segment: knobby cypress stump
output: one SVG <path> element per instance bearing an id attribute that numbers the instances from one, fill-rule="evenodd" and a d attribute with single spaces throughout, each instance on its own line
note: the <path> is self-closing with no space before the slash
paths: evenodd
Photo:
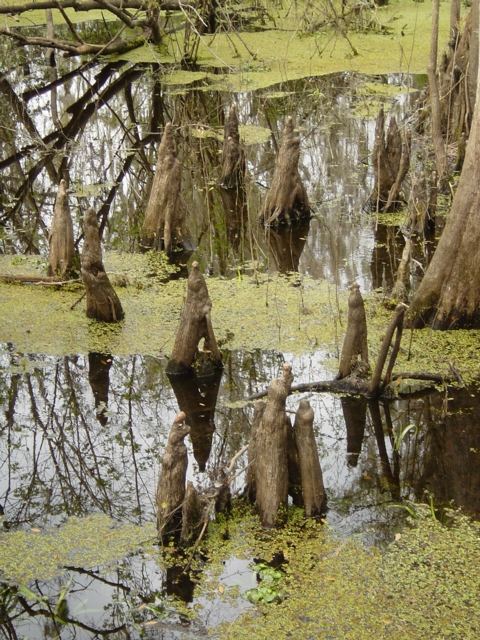
<path id="1" fill-rule="evenodd" d="M 258 429 L 267 403 L 261 400 L 256 402 L 255 402 L 253 419 L 250 434 L 248 453 L 248 463 L 246 475 L 246 492 L 250 502 L 254 503 L 256 498 L 256 472 L 257 438 Z"/>
<path id="2" fill-rule="evenodd" d="M 364 302 L 360 292 L 359 285 L 353 284 L 350 288 L 350 292 L 348 302 L 348 314 L 346 335 L 344 339 L 340 361 L 339 372 L 336 379 L 342 379 L 349 376 L 359 368 L 359 359 L 364 368 L 368 370 L 368 355 L 367 332 L 367 326 Z"/>
<path id="3" fill-rule="evenodd" d="M 290 366 L 285 365 L 282 378 L 273 380 L 268 390 L 266 405 L 258 425 L 255 440 L 255 503 L 260 515 L 263 526 L 272 527 L 276 525 L 279 519 L 279 510 L 287 505 L 288 485 L 288 434 L 285 407 L 286 399 L 289 393 L 293 377 Z"/>
<path id="4" fill-rule="evenodd" d="M 187 298 L 181 316 L 180 322 L 171 356 L 166 370 L 168 375 L 192 375 L 194 362 L 199 362 L 201 355 L 204 364 L 213 368 L 222 368 L 222 358 L 214 334 L 210 314 L 212 305 L 205 280 L 199 269 L 198 263 L 194 261 L 187 282 Z M 199 352 L 198 346 L 202 337 L 204 341 L 203 352 Z"/>
<path id="5" fill-rule="evenodd" d="M 87 317 L 106 322 L 116 322 L 123 319 L 124 313 L 119 299 L 111 284 L 103 266 L 101 245 L 99 235 L 99 230 L 95 211 L 90 209 L 85 213 L 84 222 L 84 244 L 81 259 L 81 273 L 86 291 L 86 313 Z"/>
<path id="6" fill-rule="evenodd" d="M 375 140 L 372 160 L 375 178 L 374 187 L 367 203 L 368 208 L 374 211 L 379 211 L 383 212 L 395 210 L 400 204 L 400 193 L 401 185 L 409 168 L 410 152 L 410 134 L 401 135 L 395 117 L 390 119 L 387 131 L 385 134 L 385 115 L 382 107 L 377 118 L 375 136 Z"/>
<path id="7" fill-rule="evenodd" d="M 181 244 L 184 237 L 184 228 L 185 207 L 181 194 L 181 165 L 177 157 L 172 124 L 167 122 L 158 151 L 157 164 L 147 205 L 141 235 L 143 248 L 161 250 L 170 253 Z"/>
<path id="8" fill-rule="evenodd" d="M 75 254 L 73 225 L 68 202 L 68 195 L 66 181 L 62 179 L 59 185 L 54 207 L 54 212 L 51 230 L 49 236 L 49 255 L 48 276 L 59 276 L 63 279 L 67 279 L 71 274 L 73 269 Z"/>
<path id="9" fill-rule="evenodd" d="M 224 136 L 222 160 L 222 170 L 220 186 L 229 190 L 244 190 L 245 169 L 246 167 L 245 158 L 245 154 L 240 142 L 239 127 L 238 117 L 235 105 L 232 105 L 225 123 L 224 130 Z"/>
<path id="10" fill-rule="evenodd" d="M 323 482 L 323 478 L 313 429 L 314 413 L 308 401 L 306 400 L 301 400 L 295 418 L 294 428 L 295 440 L 298 452 L 298 457 L 300 469 L 302 492 L 305 514 L 308 517 L 320 516 L 324 514 L 326 509 L 326 496 Z"/>
<path id="11" fill-rule="evenodd" d="M 176 417 L 170 430 L 166 447 L 161 466 L 161 471 L 157 487 L 156 497 L 157 519 L 157 528 L 160 539 L 165 540 L 172 535 L 178 536 L 181 530 L 182 520 L 182 508 L 185 497 L 185 487 L 188 462 L 187 450 L 184 439 L 191 429 L 185 422 L 185 414 L 181 411 Z"/>
<path id="12" fill-rule="evenodd" d="M 298 170 L 298 165 L 300 153 L 300 140 L 294 129 L 293 119 L 289 117 L 286 123 L 274 171 L 273 179 L 260 216 L 261 222 L 266 226 L 288 225 L 309 217 L 311 211 L 307 194 Z"/>
<path id="13" fill-rule="evenodd" d="M 182 507 L 181 520 L 182 518 L 181 527 L 180 539 L 182 543 L 187 544 L 196 540 L 206 517 L 206 510 L 207 504 L 205 499 L 199 493 L 193 484 L 189 481 L 186 489 Z"/>

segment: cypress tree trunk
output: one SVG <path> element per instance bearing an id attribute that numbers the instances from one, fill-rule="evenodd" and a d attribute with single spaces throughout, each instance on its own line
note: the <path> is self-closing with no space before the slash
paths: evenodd
<path id="1" fill-rule="evenodd" d="M 411 323 L 415 326 L 423 326 L 428 324 L 438 329 L 480 327 L 480 190 L 478 186 L 480 182 L 480 84 L 477 77 L 476 99 L 471 129 L 467 144 L 464 164 L 447 222 L 432 260 L 412 301 L 410 312 Z"/>

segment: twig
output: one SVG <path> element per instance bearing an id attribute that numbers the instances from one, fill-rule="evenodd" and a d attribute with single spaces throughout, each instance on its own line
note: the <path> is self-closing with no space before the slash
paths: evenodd
<path id="1" fill-rule="evenodd" d="M 80 298 L 75 302 L 71 305 L 70 310 L 72 310 L 83 300 L 86 295 L 86 291 L 84 291 Z"/>

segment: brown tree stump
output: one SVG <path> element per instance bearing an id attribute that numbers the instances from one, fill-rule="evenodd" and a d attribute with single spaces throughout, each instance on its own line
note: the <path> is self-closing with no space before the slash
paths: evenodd
<path id="1" fill-rule="evenodd" d="M 187 422 L 190 427 L 190 437 L 192 444 L 194 456 L 200 472 L 204 472 L 211 451 L 213 435 L 215 428 L 214 417 L 217 399 L 221 380 L 222 372 L 216 370 L 212 375 L 200 377 L 196 375 L 192 377 L 173 376 L 169 378 L 178 403 L 179 409 L 185 413 Z"/>
<path id="2" fill-rule="evenodd" d="M 348 314 L 346 335 L 344 339 L 340 361 L 339 372 L 336 379 L 341 379 L 350 375 L 357 370 L 360 364 L 364 365 L 364 368 L 368 370 L 367 324 L 363 299 L 361 295 L 359 285 L 353 284 L 350 288 L 350 292 L 348 302 Z"/>
<path id="3" fill-rule="evenodd" d="M 160 539 L 165 540 L 172 535 L 177 535 L 181 532 L 182 509 L 185 496 L 185 487 L 188 462 L 187 450 L 184 439 L 190 430 L 185 421 L 185 414 L 181 411 L 176 417 L 170 430 L 166 447 L 161 466 L 161 471 L 156 491 L 157 529 Z"/>
<path id="4" fill-rule="evenodd" d="M 48 276 L 59 276 L 63 279 L 67 279 L 72 273 L 74 264 L 75 252 L 74 242 L 73 225 L 68 202 L 68 197 L 66 181 L 62 179 L 59 185 L 54 207 L 54 211 L 52 225 L 49 237 L 49 255 Z"/>
<path id="5" fill-rule="evenodd" d="M 244 151 L 240 143 L 239 126 L 237 111 L 235 105 L 232 105 L 225 123 L 224 130 L 224 136 L 222 160 L 222 170 L 220 184 L 224 189 L 233 190 L 240 190 L 244 189 L 245 173 L 246 164 Z"/>
<path id="6" fill-rule="evenodd" d="M 194 362 L 199 364 L 201 357 L 203 365 L 221 369 L 222 365 L 221 354 L 217 345 L 212 326 L 210 315 L 212 305 L 205 280 L 199 269 L 198 262 L 193 262 L 187 283 L 187 295 L 185 304 L 181 315 L 180 322 L 171 356 L 166 370 L 169 375 L 192 375 Z M 204 339 L 203 351 L 199 352 L 199 343 L 202 338 Z"/>
<path id="7" fill-rule="evenodd" d="M 288 456 L 287 452 L 288 436 L 285 408 L 286 399 L 289 393 L 293 378 L 290 366 L 285 365 L 282 378 L 273 380 L 268 390 L 266 405 L 258 425 L 255 438 L 255 501 L 263 526 L 272 527 L 276 525 L 280 516 L 279 510 L 287 505 L 288 485 Z"/>
<path id="8" fill-rule="evenodd" d="M 298 166 L 300 151 L 300 140 L 294 129 L 293 119 L 289 117 L 286 123 L 281 144 L 275 166 L 272 182 L 263 207 L 260 217 L 261 222 L 266 226 L 288 225 L 309 217 L 311 212 L 307 194 L 298 170 Z"/>
<path id="9" fill-rule="evenodd" d="M 254 414 L 250 434 L 248 450 L 248 463 L 246 475 L 246 493 L 250 502 L 254 503 L 256 498 L 256 469 L 257 447 L 257 436 L 260 423 L 267 403 L 261 400 L 255 403 L 254 410 Z"/>
<path id="10" fill-rule="evenodd" d="M 295 439 L 297 447 L 301 478 L 302 491 L 305 513 L 306 517 L 312 517 L 324 515 L 326 508 L 326 496 L 323 482 L 323 478 L 313 429 L 314 413 L 308 401 L 306 400 L 301 400 L 296 414 L 294 426 Z"/>
<path id="11" fill-rule="evenodd" d="M 144 248 L 160 250 L 170 253 L 182 243 L 184 236 L 184 227 L 185 207 L 181 194 L 181 166 L 176 154 L 176 149 L 171 122 L 167 124 L 158 151 L 157 163 L 145 214 L 141 235 L 141 241 Z"/>
<path id="12" fill-rule="evenodd" d="M 426 175 L 425 169 L 425 165 L 428 161 L 428 156 L 425 154 L 418 154 L 414 166 L 408 203 L 408 219 L 406 223 L 406 227 L 409 234 L 414 234 L 423 237 L 433 237 L 435 226 L 435 215 L 437 203 L 437 179 L 435 170 L 430 174 Z"/>
<path id="13" fill-rule="evenodd" d="M 198 492 L 194 485 L 188 481 L 182 508 L 180 541 L 185 544 L 193 542 L 196 540 L 205 521 L 206 516 L 206 501 Z"/>
<path id="14" fill-rule="evenodd" d="M 81 273 L 83 282 L 85 286 L 87 303 L 86 310 L 87 317 L 106 322 L 116 322 L 123 319 L 124 313 L 117 295 L 111 284 L 103 266 L 101 246 L 99 236 L 99 230 L 95 211 L 90 209 L 85 213 L 84 222 L 84 244 L 81 259 Z"/>
<path id="15" fill-rule="evenodd" d="M 383 212 L 395 210 L 401 203 L 400 193 L 401 185 L 409 168 L 410 150 L 410 134 L 401 135 L 395 117 L 390 118 L 387 132 L 385 134 L 385 115 L 382 107 L 377 118 L 375 134 L 375 140 L 372 160 L 375 178 L 374 187 L 367 203 L 370 210 Z"/>

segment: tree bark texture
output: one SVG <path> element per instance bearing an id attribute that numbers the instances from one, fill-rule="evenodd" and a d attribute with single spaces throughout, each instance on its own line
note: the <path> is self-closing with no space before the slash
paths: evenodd
<path id="1" fill-rule="evenodd" d="M 166 447 L 161 466 L 161 471 L 156 491 L 157 529 L 160 539 L 165 540 L 172 535 L 179 535 L 181 528 L 182 508 L 185 497 L 185 487 L 188 462 L 187 450 L 184 439 L 190 430 L 185 421 L 185 414 L 181 411 L 176 417 L 170 430 Z"/>
<path id="2" fill-rule="evenodd" d="M 266 402 L 260 400 L 255 402 L 253 419 L 250 434 L 248 450 L 248 463 L 246 477 L 246 492 L 250 502 L 254 503 L 256 499 L 256 467 L 258 431 L 261 420 L 266 406 Z"/>
<path id="3" fill-rule="evenodd" d="M 301 219 L 309 218 L 311 210 L 307 194 L 299 173 L 298 167 L 300 152 L 300 139 L 294 129 L 293 119 L 289 117 L 286 122 L 281 145 L 277 158 L 271 185 L 260 216 L 262 222 L 267 226 L 290 225 Z"/>
<path id="4" fill-rule="evenodd" d="M 188 481 L 183 501 L 181 519 L 181 528 L 180 539 L 182 543 L 187 544 L 195 541 L 205 520 L 206 514 L 206 502 L 198 492 L 193 483 Z"/>
<path id="5" fill-rule="evenodd" d="M 194 363 L 220 368 L 222 367 L 222 358 L 214 334 L 210 314 L 212 305 L 205 280 L 199 269 L 198 262 L 193 262 L 187 283 L 187 294 L 170 360 L 167 366 L 167 374 L 172 375 L 192 375 Z M 203 352 L 199 352 L 198 346 L 202 337 L 204 341 Z M 201 356 L 204 358 L 205 362 L 200 362 Z"/>
<path id="6" fill-rule="evenodd" d="M 256 504 L 263 526 L 272 527 L 276 525 L 280 518 L 279 510 L 287 505 L 288 485 L 288 456 L 287 451 L 288 435 L 285 408 L 286 399 L 290 390 L 292 379 L 291 369 L 284 368 L 283 374 L 281 378 L 273 380 L 268 390 L 266 405 L 258 425 L 255 440 L 255 484 Z"/>
<path id="7" fill-rule="evenodd" d="M 61 180 L 59 185 L 54 207 L 54 212 L 51 230 L 49 236 L 49 255 L 48 276 L 59 276 L 65 280 L 72 274 L 75 254 L 73 224 L 69 209 L 67 188 L 65 180 Z"/>
<path id="8" fill-rule="evenodd" d="M 472 8 L 467 16 L 462 33 L 458 35 L 458 23 L 455 29 L 457 10 L 454 0 L 452 4 L 452 13 L 451 24 L 452 36 L 449 51 L 445 54 L 439 69 L 439 90 L 441 130 L 447 150 L 449 145 L 453 144 L 457 146 L 457 170 L 461 169 L 464 160 L 465 142 L 469 135 L 471 126 L 476 94 L 478 47 L 478 2 L 472 3 Z"/>
<path id="9" fill-rule="evenodd" d="M 480 190 L 478 186 L 480 179 L 480 84 L 477 80 L 477 88 L 475 106 L 470 135 L 467 144 L 464 164 L 444 230 L 438 244 L 437 248 L 411 304 L 410 313 L 411 322 L 416 327 L 428 324 L 438 329 L 480 327 L 480 256 L 478 248 L 480 244 Z"/>
<path id="10" fill-rule="evenodd" d="M 336 379 L 341 379 L 346 377 L 353 373 L 359 366 L 359 361 L 368 368 L 367 324 L 364 304 L 359 285 L 353 284 L 350 288 L 350 292 L 348 302 L 348 314 L 346 335 L 344 339 L 340 361 L 339 372 Z"/>
<path id="11" fill-rule="evenodd" d="M 410 149 L 410 139 L 409 134 L 401 135 L 395 118 L 391 116 L 386 134 L 385 132 L 385 118 L 384 109 L 381 108 L 377 117 L 375 135 L 375 140 L 373 152 L 374 188 L 367 203 L 370 210 L 383 212 L 395 210 L 400 204 L 400 193 L 401 185 L 409 167 Z"/>
<path id="12" fill-rule="evenodd" d="M 295 439 L 297 447 L 301 478 L 301 482 L 305 513 L 306 517 L 312 517 L 324 515 L 326 508 L 326 496 L 323 481 L 323 477 L 321 468 L 313 429 L 314 413 L 312 408 L 307 400 L 301 400 L 296 414 L 294 426 Z"/>
<path id="13" fill-rule="evenodd" d="M 119 299 L 113 288 L 105 271 L 102 260 L 102 253 L 97 220 L 95 211 L 91 209 L 85 213 L 84 222 L 84 244 L 81 259 L 81 275 L 85 286 L 87 303 L 86 310 L 87 317 L 106 322 L 116 322 L 123 319 L 124 313 Z"/>
<path id="14" fill-rule="evenodd" d="M 244 189 L 245 171 L 245 155 L 240 142 L 238 114 L 235 105 L 232 105 L 225 123 L 224 130 L 224 136 L 222 160 L 222 171 L 220 185 L 226 189 Z"/>
<path id="15" fill-rule="evenodd" d="M 157 164 L 147 205 L 141 234 L 142 238 L 142 247 L 160 250 L 170 253 L 181 244 L 184 236 L 184 228 L 185 207 L 181 194 L 181 166 L 177 157 L 172 124 L 167 122 L 158 151 Z"/>
<path id="16" fill-rule="evenodd" d="M 435 154 L 437 177 L 439 184 L 443 182 L 447 167 L 447 161 L 445 141 L 442 130 L 440 98 L 439 82 L 437 74 L 438 41 L 439 23 L 439 10 L 440 0 L 433 0 L 431 44 L 429 64 L 427 68 L 431 111 L 431 118 L 432 140 Z"/>
<path id="17" fill-rule="evenodd" d="M 435 215 L 437 203 L 437 183 L 436 172 L 426 175 L 425 167 L 428 160 L 428 156 L 419 153 L 414 164 L 411 180 L 411 185 L 408 203 L 408 219 L 406 226 L 409 234 L 415 234 L 422 237 L 432 235 L 435 227 Z"/>

